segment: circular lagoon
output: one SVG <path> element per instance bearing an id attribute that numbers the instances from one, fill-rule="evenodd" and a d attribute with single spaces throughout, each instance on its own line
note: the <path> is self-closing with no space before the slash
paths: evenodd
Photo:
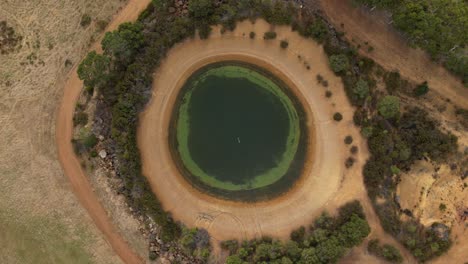
<path id="1" fill-rule="evenodd" d="M 203 192 L 229 199 L 249 201 L 263 200 L 275 196 L 289 189 L 300 176 L 305 158 L 306 134 L 302 108 L 289 89 L 278 79 L 268 72 L 256 66 L 238 62 L 224 62 L 209 65 L 200 69 L 190 77 L 182 88 L 172 115 L 170 138 L 173 157 L 186 180 Z"/>

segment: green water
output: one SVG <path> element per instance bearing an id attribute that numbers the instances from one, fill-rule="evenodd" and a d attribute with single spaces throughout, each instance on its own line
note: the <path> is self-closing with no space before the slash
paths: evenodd
<path id="1" fill-rule="evenodd" d="M 250 65 L 231 62 L 227 63 L 211 65 L 200 70 L 191 77 L 183 87 L 173 116 L 175 131 L 176 158 L 180 160 L 184 174 L 188 180 L 203 189 L 220 191 L 224 194 L 265 189 L 278 183 L 287 174 L 291 178 L 298 178 L 291 176 L 291 166 L 296 158 L 301 137 L 301 121 L 294 102 L 284 91 L 285 87 L 280 87 L 280 82 L 266 72 Z"/>

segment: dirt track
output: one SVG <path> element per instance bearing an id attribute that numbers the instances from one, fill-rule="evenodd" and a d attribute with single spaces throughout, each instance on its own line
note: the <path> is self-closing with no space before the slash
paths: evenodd
<path id="1" fill-rule="evenodd" d="M 56 139 L 59 159 L 76 195 L 83 206 L 111 245 L 114 250 L 121 258 L 126 263 L 143 263 L 142 259 L 134 253 L 113 227 L 111 222 L 108 218 L 106 212 L 93 192 L 93 189 L 78 160 L 74 153 L 73 148 L 71 143 L 73 127 L 72 119 L 77 100 L 81 92 L 83 85 L 82 81 L 78 77 L 75 69 L 73 69 L 65 85 L 63 99 L 61 104 L 58 110 L 56 128 Z M 107 29 L 108 31 L 116 28 L 123 22 L 136 20 L 138 16 L 146 7 L 150 1 L 148 0 L 130 0 L 128 4 L 116 15 Z M 96 50 L 100 50 L 100 40 L 93 45 L 92 49 Z"/>

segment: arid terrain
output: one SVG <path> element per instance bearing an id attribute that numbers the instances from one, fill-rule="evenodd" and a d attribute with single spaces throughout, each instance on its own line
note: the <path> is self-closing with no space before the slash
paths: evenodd
<path id="1" fill-rule="evenodd" d="M 215 240 L 233 238 L 248 238 L 266 234 L 286 238 L 293 227 L 308 223 L 323 210 L 333 211 L 344 202 L 359 198 L 363 206 L 372 231 L 368 239 L 378 238 L 399 248 L 408 263 L 417 263 L 407 251 L 382 229 L 369 201 L 360 172 L 368 154 L 365 143 L 352 120 L 352 109 L 344 94 L 342 82 L 329 70 L 327 60 L 322 48 L 313 41 L 303 39 L 285 27 L 274 28 L 280 39 L 288 39 L 290 46 L 287 51 L 279 49 L 279 41 L 249 40 L 248 33 L 255 30 L 258 37 L 270 28 L 265 22 L 256 23 L 242 22 L 233 33 L 219 34 L 219 28 L 215 28 L 209 40 L 189 40 L 175 47 L 155 74 L 159 77 L 154 84 L 153 100 L 143 115 L 144 121 L 139 130 L 145 173 L 165 208 L 187 225 L 204 227 L 210 230 Z M 127 212 L 122 200 L 114 195 L 99 172 L 91 173 L 83 169 L 72 148 L 73 112 L 83 86 L 76 73 L 76 66 L 90 49 L 100 50 L 99 41 L 108 22 L 107 30 L 115 29 L 122 22 L 135 20 L 150 0 L 113 0 L 101 2 L 85 0 L 36 0 L 28 1 L 2 0 L 0 4 L 0 21 L 5 21 L 23 37 L 17 51 L 0 56 L 0 212 L 0 263 L 139 263 L 146 258 L 143 238 L 138 238 L 138 224 Z M 313 121 L 311 125 L 317 127 L 315 151 L 310 173 L 319 171 L 328 177 L 326 183 L 302 182 L 272 208 L 268 203 L 249 205 L 245 207 L 205 197 L 193 190 L 177 177 L 159 184 L 158 178 L 176 174 L 168 155 L 164 127 L 169 111 L 167 105 L 181 81 L 208 56 L 213 59 L 228 58 L 230 54 L 247 57 L 270 68 L 280 70 L 295 86 L 311 106 Z M 341 0 L 322 1 L 324 13 L 354 44 L 368 42 L 375 49 L 371 52 L 360 50 L 388 70 L 399 70 L 402 77 L 418 83 L 427 80 L 432 90 L 420 106 L 430 110 L 445 128 L 458 136 L 461 152 L 468 146 L 466 128 L 460 127 L 454 114 L 454 105 L 468 108 L 468 92 L 456 78 L 430 60 L 422 51 L 409 48 L 387 24 L 384 18 L 355 9 Z M 467 209 L 467 189 L 447 164 L 438 169 L 424 160 L 402 179 L 398 193 L 403 208 L 410 208 L 426 225 L 440 220 L 452 226 L 453 248 L 446 254 L 431 263 L 464 263 L 468 258 L 466 220 L 458 218 L 460 210 Z M 365 243 L 354 249 L 341 263 L 379 263 L 378 259 L 368 254 Z M 349 152 L 342 139 L 350 134 L 359 148 L 357 161 L 351 169 L 344 169 L 344 162 Z M 324 88 L 316 83 L 316 74 L 321 74 L 329 83 L 333 96 L 327 100 Z M 331 119 L 334 112 L 343 112 L 344 118 L 339 124 Z M 82 25 L 84 13 L 92 19 L 88 25 Z M 242 226 L 243 233 L 239 236 L 232 231 Z M 284 202 L 291 197 L 296 199 L 292 205 Z M 142 147 L 149 143 L 151 148 Z"/>

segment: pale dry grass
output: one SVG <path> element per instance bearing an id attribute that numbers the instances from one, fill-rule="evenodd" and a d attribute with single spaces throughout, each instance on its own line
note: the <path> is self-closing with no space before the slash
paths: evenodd
<path id="1" fill-rule="evenodd" d="M 65 60 L 69 60 L 75 65 L 86 52 L 92 38 L 98 36 L 94 22 L 84 30 L 80 25 L 81 16 L 86 12 L 95 20 L 110 20 L 112 16 L 125 2 L 120 0 L 99 1 L 83 0 L 31 0 L 27 1 L 3 0 L 0 4 L 0 20 L 6 20 L 23 38 L 20 52 L 0 56 L 0 227 L 1 246 L 0 253 L 0 263 L 116 263 L 120 262 L 80 205 L 71 190 L 57 159 L 54 133 L 56 108 L 62 93 L 63 82 L 72 66 L 65 67 Z M 27 60 L 32 53 L 38 59 Z"/>

